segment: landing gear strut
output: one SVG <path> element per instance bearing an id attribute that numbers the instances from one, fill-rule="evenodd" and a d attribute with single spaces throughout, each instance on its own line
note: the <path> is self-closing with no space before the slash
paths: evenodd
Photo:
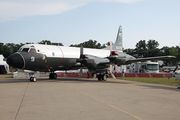
<path id="1" fill-rule="evenodd" d="M 36 82 L 36 76 L 35 78 L 34 73 L 29 73 L 30 78 L 30 82 Z"/>
<path id="2" fill-rule="evenodd" d="M 49 79 L 56 79 L 57 78 L 57 74 L 55 73 L 50 73 L 49 75 Z"/>

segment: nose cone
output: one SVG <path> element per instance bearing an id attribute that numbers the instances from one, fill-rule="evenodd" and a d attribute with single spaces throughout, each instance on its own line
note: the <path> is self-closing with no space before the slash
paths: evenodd
<path id="1" fill-rule="evenodd" d="M 9 64 L 9 65 L 17 68 L 21 68 L 20 69 L 24 67 L 24 60 L 22 56 L 18 53 L 15 53 L 11 55 L 7 58 L 7 64 Z"/>

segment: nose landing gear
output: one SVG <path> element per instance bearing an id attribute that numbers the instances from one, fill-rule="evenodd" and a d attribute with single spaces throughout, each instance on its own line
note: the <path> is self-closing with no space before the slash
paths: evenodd
<path id="1" fill-rule="evenodd" d="M 30 77 L 30 82 L 36 82 L 36 77 Z"/>

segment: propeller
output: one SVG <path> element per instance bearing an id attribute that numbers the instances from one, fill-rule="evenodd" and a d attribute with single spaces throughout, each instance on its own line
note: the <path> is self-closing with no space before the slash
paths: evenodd
<path id="1" fill-rule="evenodd" d="M 178 67 L 178 64 L 176 67 L 168 78 L 168 81 L 173 74 L 174 76 L 174 74 Z"/>
<path id="2" fill-rule="evenodd" d="M 110 73 L 113 78 L 113 79 L 117 79 L 116 78 L 112 72 L 112 68 L 113 70 L 112 65 L 112 61 L 111 60 L 113 59 L 110 59 L 114 56 L 112 55 L 116 55 L 116 52 L 114 51 L 112 51 L 112 41 L 110 41 L 110 56 L 109 56 L 111 64 L 110 62 Z"/>
<path id="3" fill-rule="evenodd" d="M 83 46 L 81 44 L 80 51 L 80 61 L 81 65 L 82 66 L 84 59 L 85 56 L 83 54 Z M 81 78 L 83 74 L 83 70 L 81 66 L 80 70 L 80 76 Z"/>
<path id="4" fill-rule="evenodd" d="M 81 64 L 80 73 L 80 77 L 82 77 L 83 73 L 83 65 L 92 64 L 94 63 L 94 59 L 90 59 L 88 55 L 84 55 L 84 52 L 83 47 L 81 44 L 80 51 L 80 58 L 75 61 L 78 62 Z"/>

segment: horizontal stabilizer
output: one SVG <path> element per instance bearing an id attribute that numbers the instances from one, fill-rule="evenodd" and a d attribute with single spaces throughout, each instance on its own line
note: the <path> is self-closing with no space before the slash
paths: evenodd
<path id="1" fill-rule="evenodd" d="M 129 60 L 126 61 L 126 64 L 129 64 L 135 62 L 141 62 L 149 60 L 160 60 L 172 58 L 177 58 L 174 56 L 160 56 L 156 57 L 152 57 L 140 58 Z"/>

